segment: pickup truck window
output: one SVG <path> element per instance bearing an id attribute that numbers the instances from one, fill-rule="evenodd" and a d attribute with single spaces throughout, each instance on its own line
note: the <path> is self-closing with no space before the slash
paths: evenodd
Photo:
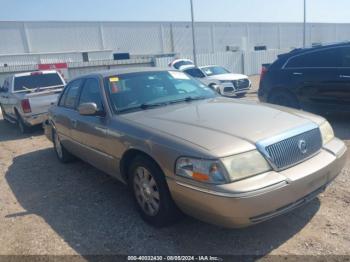
<path id="1" fill-rule="evenodd" d="M 85 103 L 95 103 L 97 106 L 98 111 L 103 110 L 102 98 L 101 96 L 99 83 L 97 79 L 87 79 L 82 89 L 79 102 L 79 105 Z"/>
<path id="2" fill-rule="evenodd" d="M 59 73 L 51 73 L 47 74 L 39 73 L 38 74 L 34 73 L 32 74 L 27 76 L 23 76 L 15 77 L 14 84 L 14 91 L 23 91 L 36 89 L 41 88 L 54 87 L 61 88 L 64 84 L 58 74 Z"/>

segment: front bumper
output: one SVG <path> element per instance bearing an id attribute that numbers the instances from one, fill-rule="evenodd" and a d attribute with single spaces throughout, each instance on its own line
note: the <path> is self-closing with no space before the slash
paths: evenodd
<path id="1" fill-rule="evenodd" d="M 242 227 L 261 222 L 294 209 L 314 199 L 341 172 L 346 160 L 346 147 L 344 143 L 338 139 L 334 139 L 322 149 L 320 153 L 304 162 L 293 167 L 278 173 L 273 171 L 250 178 L 226 185 L 217 186 L 209 188 L 201 188 L 175 180 L 168 180 L 169 187 L 173 198 L 181 210 L 189 215 L 206 222 L 226 227 Z"/>
<path id="2" fill-rule="evenodd" d="M 48 113 L 42 113 L 40 114 L 31 115 L 25 116 L 23 118 L 25 123 L 29 126 L 33 126 L 41 124 L 45 122 L 48 118 Z"/>
<path id="3" fill-rule="evenodd" d="M 250 90 L 252 86 L 251 81 L 249 81 L 249 84 L 247 88 L 245 88 L 239 89 L 235 87 L 232 83 L 221 83 L 221 92 L 224 96 L 233 97 L 239 94 L 246 93 Z M 232 88 L 232 91 L 226 92 L 225 93 L 225 88 Z"/>

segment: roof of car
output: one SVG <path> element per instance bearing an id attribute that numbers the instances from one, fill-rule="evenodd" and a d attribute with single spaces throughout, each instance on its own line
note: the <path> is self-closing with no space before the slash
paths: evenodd
<path id="1" fill-rule="evenodd" d="M 108 70 L 98 71 L 87 74 L 77 77 L 78 78 L 86 77 L 91 76 L 96 76 L 96 75 L 104 77 L 115 76 L 123 74 L 133 73 L 142 72 L 151 72 L 170 71 L 178 71 L 175 69 L 168 68 L 148 67 L 133 67 L 129 68 L 113 69 Z"/>
<path id="2" fill-rule="evenodd" d="M 350 46 L 350 42 L 348 41 L 346 42 L 342 42 L 326 44 L 321 44 L 310 47 L 300 48 L 293 49 L 292 51 L 279 55 L 279 58 L 287 58 L 294 55 L 299 54 L 305 53 L 310 51 L 326 49 L 331 47 Z"/>

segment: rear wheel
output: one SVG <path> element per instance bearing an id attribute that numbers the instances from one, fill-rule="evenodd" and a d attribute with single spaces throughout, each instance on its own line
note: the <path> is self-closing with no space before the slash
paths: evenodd
<path id="1" fill-rule="evenodd" d="M 67 163 L 73 160 L 74 158 L 74 156 L 67 151 L 62 144 L 58 135 L 56 131 L 53 130 L 52 138 L 53 138 L 54 149 L 57 157 L 62 163 Z"/>
<path id="2" fill-rule="evenodd" d="M 129 168 L 129 186 L 133 194 L 133 197 L 138 211 L 143 219 L 148 223 L 156 227 L 161 227 L 173 224 L 179 218 L 180 212 L 172 199 L 163 173 L 157 165 L 151 160 L 142 156 L 137 156 Z"/>
<path id="3" fill-rule="evenodd" d="M 23 119 L 17 111 L 16 110 L 17 123 L 21 133 L 24 134 L 29 133 L 31 131 L 31 127 L 30 127 L 27 125 L 25 123 Z"/>
<path id="4" fill-rule="evenodd" d="M 268 100 L 268 102 L 274 104 L 289 107 L 297 109 L 300 109 L 299 101 L 298 100 L 293 94 L 286 92 L 278 91 L 280 92 L 275 92 L 273 91 Z"/>

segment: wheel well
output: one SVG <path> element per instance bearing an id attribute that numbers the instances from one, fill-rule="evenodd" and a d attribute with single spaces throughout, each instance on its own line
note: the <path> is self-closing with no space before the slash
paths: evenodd
<path id="1" fill-rule="evenodd" d="M 125 152 L 120 161 L 120 171 L 123 178 L 127 183 L 128 181 L 128 168 L 132 162 L 137 156 L 141 156 L 146 158 L 155 163 L 160 170 L 161 170 L 160 166 L 158 164 L 151 156 L 144 152 L 140 150 L 136 149 L 131 149 L 126 152 Z"/>
<path id="2" fill-rule="evenodd" d="M 290 91 L 284 88 L 276 87 L 274 88 L 272 88 L 269 92 L 269 96 L 268 94 L 267 100 L 269 101 L 274 94 L 279 93 L 287 93 L 287 94 L 292 96 L 297 99 L 296 95 L 294 94 Z"/>

